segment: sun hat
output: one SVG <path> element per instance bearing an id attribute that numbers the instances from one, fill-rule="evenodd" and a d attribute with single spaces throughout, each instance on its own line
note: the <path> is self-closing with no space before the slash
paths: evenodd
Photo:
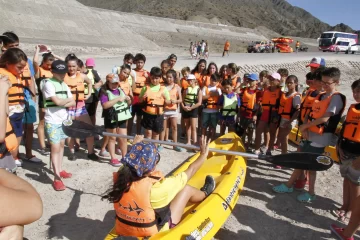
<path id="1" fill-rule="evenodd" d="M 312 58 L 310 62 L 306 67 L 313 67 L 317 68 L 321 66 L 325 67 L 326 63 L 325 64 L 325 59 L 320 57 L 316 57 Z"/>
<path id="2" fill-rule="evenodd" d="M 129 167 L 136 173 L 138 177 L 142 177 L 143 175 L 152 171 L 155 167 L 157 163 L 160 159 L 160 156 L 156 147 L 153 143 L 151 143 L 139 142 L 132 146 L 131 150 L 125 156 L 122 160 L 122 162 L 126 164 Z"/>
<path id="3" fill-rule="evenodd" d="M 95 60 L 93 58 L 89 58 L 87 59 L 86 60 L 85 65 L 88 67 L 95 67 Z"/>
<path id="4" fill-rule="evenodd" d="M 106 77 L 106 81 L 110 82 L 111 83 L 116 83 L 120 81 L 118 75 L 116 74 L 110 73 L 112 74 L 108 74 Z"/>
<path id="5" fill-rule="evenodd" d="M 196 79 L 195 75 L 191 74 L 189 74 L 187 78 L 187 80 L 196 80 Z"/>
<path id="6" fill-rule="evenodd" d="M 253 74 L 248 74 L 250 75 L 246 78 L 249 80 L 255 81 L 259 80 L 259 78 L 257 74 L 255 73 L 251 73 Z"/>
<path id="7" fill-rule="evenodd" d="M 60 60 L 56 60 L 52 63 L 51 68 L 52 73 L 59 74 L 66 74 L 68 72 L 68 68 L 66 63 L 64 61 Z"/>
<path id="8" fill-rule="evenodd" d="M 279 73 L 275 72 L 270 75 L 272 78 L 280 81 L 281 77 L 281 75 Z"/>

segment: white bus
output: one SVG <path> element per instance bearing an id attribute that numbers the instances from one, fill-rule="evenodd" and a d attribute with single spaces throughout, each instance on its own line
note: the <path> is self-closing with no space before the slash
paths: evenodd
<path id="1" fill-rule="evenodd" d="M 349 46 L 351 46 L 358 43 L 358 35 L 353 33 L 348 33 L 333 31 L 329 31 L 321 34 L 320 38 L 318 38 L 319 48 L 319 50 L 324 52 L 329 51 L 336 51 L 336 46 L 338 42 L 349 42 Z"/>

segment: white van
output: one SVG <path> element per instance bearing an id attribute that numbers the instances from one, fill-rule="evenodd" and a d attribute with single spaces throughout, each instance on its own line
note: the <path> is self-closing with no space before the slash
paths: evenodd
<path id="1" fill-rule="evenodd" d="M 350 45 L 350 42 L 346 41 L 338 41 L 335 46 L 335 51 L 338 52 L 346 52 L 348 49 Z"/>

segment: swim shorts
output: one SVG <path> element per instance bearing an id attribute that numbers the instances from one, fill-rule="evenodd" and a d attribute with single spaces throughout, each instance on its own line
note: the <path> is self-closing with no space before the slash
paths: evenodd
<path id="1" fill-rule="evenodd" d="M 360 169 L 355 169 L 353 166 L 353 162 L 356 161 L 360 161 L 359 155 L 351 153 L 343 149 L 339 146 L 339 141 L 336 147 L 337 154 L 340 161 L 340 173 L 342 177 L 346 178 L 356 185 L 360 186 Z"/>
<path id="2" fill-rule="evenodd" d="M 20 112 L 22 113 L 15 113 L 9 117 L 10 123 L 12 126 L 14 132 L 17 138 L 18 137 L 22 137 L 23 135 L 23 120 L 24 112 Z"/>
<path id="3" fill-rule="evenodd" d="M 141 121 L 141 124 L 145 129 L 154 131 L 156 133 L 161 133 L 163 130 L 164 119 L 164 115 L 154 115 L 143 112 L 143 117 Z"/>
<path id="4" fill-rule="evenodd" d="M 51 144 L 57 144 L 61 142 L 61 140 L 66 139 L 68 136 L 64 133 L 62 128 L 62 124 L 57 124 L 45 123 L 45 132 Z"/>
<path id="5" fill-rule="evenodd" d="M 214 128 L 216 128 L 218 120 L 218 117 L 219 113 L 217 112 L 207 113 L 209 112 L 203 112 L 202 117 L 202 127 L 205 128 L 209 127 Z"/>

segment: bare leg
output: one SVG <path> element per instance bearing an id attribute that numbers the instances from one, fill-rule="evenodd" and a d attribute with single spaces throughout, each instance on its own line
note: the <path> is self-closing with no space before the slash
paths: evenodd
<path id="1" fill-rule="evenodd" d="M 166 128 L 164 124 L 164 128 L 165 136 L 164 139 L 166 141 L 168 141 L 170 136 L 170 132 L 171 120 L 173 118 L 168 118 L 166 121 L 166 126 L 167 126 Z"/>
<path id="2" fill-rule="evenodd" d="M 197 136 L 196 125 L 198 121 L 198 119 L 196 118 L 190 118 L 191 124 L 191 132 L 193 144 L 197 144 Z"/>
<path id="3" fill-rule="evenodd" d="M 141 124 L 142 116 L 141 114 L 137 114 L 136 117 L 137 118 L 136 123 L 136 132 L 139 136 L 141 133 Z"/>
<path id="4" fill-rule="evenodd" d="M 146 129 L 145 130 L 145 138 L 151 139 L 152 137 L 152 130 Z"/>
<path id="5" fill-rule="evenodd" d="M 94 151 L 94 137 L 90 137 L 86 138 L 87 147 L 88 151 L 88 154 L 92 154 Z M 88 114 L 83 114 L 85 115 L 82 115 L 78 117 L 77 116 L 77 120 L 90 124 L 92 124 L 91 120 Z"/>
<path id="6" fill-rule="evenodd" d="M 175 142 L 176 144 L 177 140 L 177 117 L 173 117 L 169 119 L 172 132 L 172 138 L 173 142 Z"/>
<path id="7" fill-rule="evenodd" d="M 309 171 L 309 194 L 314 195 L 315 193 L 315 189 L 316 175 L 316 171 Z"/>
<path id="8" fill-rule="evenodd" d="M 31 158 L 33 156 L 32 153 L 32 149 L 33 135 L 34 129 L 33 124 L 24 124 L 25 128 L 25 131 L 26 135 L 24 134 L 25 139 L 25 144 L 26 158 Z"/>
<path id="9" fill-rule="evenodd" d="M 186 118 L 185 120 L 184 118 L 185 129 L 186 127 L 187 143 L 185 144 L 191 144 L 191 125 L 190 121 L 191 123 L 191 118 Z"/>
<path id="10" fill-rule="evenodd" d="M 176 196 L 172 201 L 170 204 L 171 216 L 172 221 L 174 224 L 178 224 L 180 222 L 184 209 L 186 206 L 188 202 L 195 203 L 197 203 L 203 201 L 206 197 L 205 193 L 189 185 L 186 185 Z"/>
<path id="11" fill-rule="evenodd" d="M 354 184 L 348 180 L 349 190 L 350 196 L 349 203 L 350 201 L 350 206 L 347 212 L 349 217 L 354 208 L 355 210 L 355 205 L 359 203 L 356 202 L 356 200 L 360 195 L 360 188 L 359 186 Z"/>
<path id="12" fill-rule="evenodd" d="M 269 151 L 273 150 L 274 145 L 277 134 L 278 129 L 277 124 L 271 123 L 270 122 L 270 127 L 269 132 L 270 130 L 270 136 L 269 145 L 267 149 L 267 151 Z"/>
<path id="13" fill-rule="evenodd" d="M 134 117 L 136 115 L 133 115 L 127 122 L 127 135 L 131 136 L 132 132 Z"/>
<path id="14" fill-rule="evenodd" d="M 105 151 L 108 144 L 108 136 L 104 136 L 102 145 L 101 150 L 101 152 Z"/>
<path id="15" fill-rule="evenodd" d="M 107 144 L 108 148 L 111 158 L 112 159 L 116 159 L 115 152 L 115 145 L 116 137 L 112 136 L 108 136 L 107 139 L 108 139 L 108 143 Z M 116 129 L 106 129 L 107 132 L 112 133 L 116 133 Z"/>
<path id="16" fill-rule="evenodd" d="M 225 124 L 221 124 L 220 127 L 220 134 L 221 136 L 225 134 L 226 129 L 226 125 Z"/>
<path id="17" fill-rule="evenodd" d="M 266 127 L 267 123 L 263 121 L 260 120 L 256 128 L 255 146 L 255 150 L 259 150 L 261 146 L 262 134 L 264 131 Z"/>
<path id="18" fill-rule="evenodd" d="M 14 159 L 18 159 L 19 149 L 19 148 L 21 141 L 22 137 L 17 137 L 18 146 L 13 150 L 10 152 L 12 156 Z"/>
<path id="19" fill-rule="evenodd" d="M 125 138 L 117 138 L 118 142 L 118 145 L 121 151 L 122 157 L 123 158 L 124 158 L 127 152 L 127 139 Z M 127 131 L 127 129 L 125 128 L 117 128 L 116 130 L 118 134 L 126 135 Z"/>
<path id="20" fill-rule="evenodd" d="M 60 175 L 61 170 L 62 172 L 62 156 L 64 143 L 64 140 L 61 140 L 61 142 L 56 144 L 51 144 L 51 160 L 53 168 L 54 174 L 54 180 L 61 180 Z"/>
<path id="21" fill-rule="evenodd" d="M 39 121 L 37 129 L 37 133 L 40 146 L 42 149 L 46 148 L 45 139 L 45 129 L 44 131 L 45 125 L 44 117 L 45 113 L 45 111 L 42 107 L 42 109 L 39 109 Z"/>
<path id="22" fill-rule="evenodd" d="M 167 123 L 167 119 L 164 119 L 163 124 L 164 129 L 160 134 L 160 140 L 163 141 L 165 140 L 166 135 Z"/>
<path id="23" fill-rule="evenodd" d="M 345 237 L 352 237 L 360 227 L 360 196 L 358 196 L 354 201 L 354 207 L 352 210 L 351 218 L 350 219 L 349 223 L 346 228 L 345 228 L 343 233 Z"/>
<path id="24" fill-rule="evenodd" d="M 290 178 L 286 184 L 287 187 L 289 188 L 293 187 L 294 182 L 298 179 L 302 172 L 302 170 L 296 169 L 295 168 Z"/>

